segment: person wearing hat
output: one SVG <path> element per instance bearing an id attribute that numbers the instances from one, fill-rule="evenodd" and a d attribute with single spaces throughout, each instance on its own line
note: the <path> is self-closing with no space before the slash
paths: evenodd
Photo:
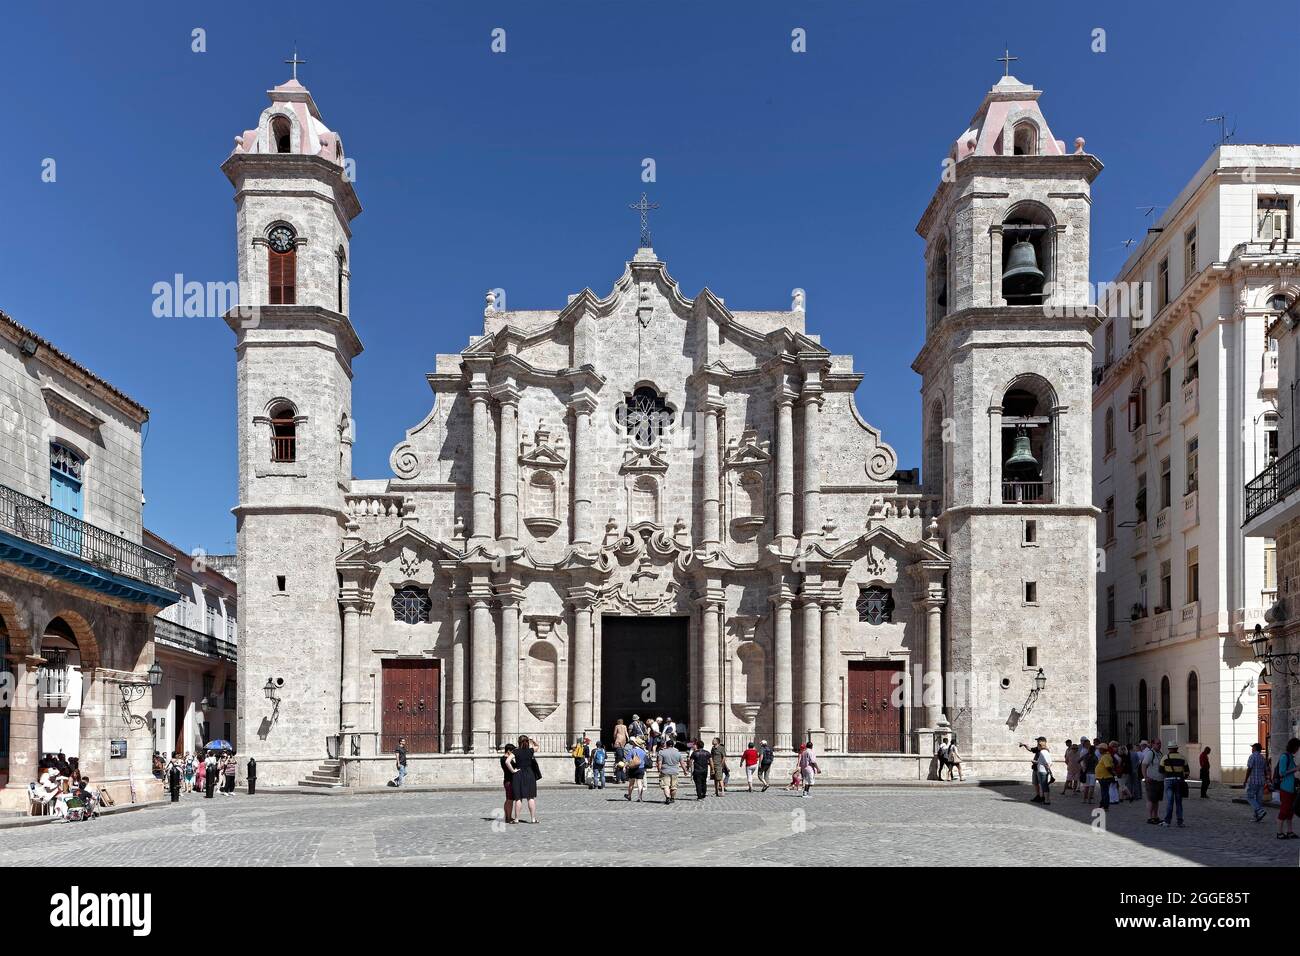
<path id="1" fill-rule="evenodd" d="M 645 741 L 643 737 L 634 735 L 625 749 L 625 771 L 628 787 L 624 798 L 630 802 L 632 798 L 632 793 L 634 789 L 638 792 L 637 802 L 643 802 L 645 790 L 645 775 L 648 758 L 648 754 L 645 748 Z"/>
<path id="2" fill-rule="evenodd" d="M 1036 739 L 1034 747 L 1022 742 L 1018 745 L 1031 753 L 1031 781 L 1035 788 L 1035 795 L 1031 802 L 1045 803 L 1046 789 L 1041 785 L 1044 778 L 1040 778 L 1039 753 L 1046 743 L 1046 739 L 1040 736 Z M 1049 759 L 1049 773 L 1050 771 L 1050 757 Z"/>
<path id="3" fill-rule="evenodd" d="M 761 740 L 758 750 L 759 755 L 758 778 L 762 786 L 763 793 L 770 787 L 769 777 L 772 764 L 774 760 L 774 752 L 767 740 Z"/>
<path id="4" fill-rule="evenodd" d="M 636 737 L 645 738 L 647 733 L 647 727 L 638 714 L 634 714 L 628 729 L 630 737 Z"/>
<path id="5" fill-rule="evenodd" d="M 1187 762 L 1179 752 L 1179 745 L 1171 742 L 1168 746 L 1168 752 L 1161 763 L 1161 770 L 1164 775 L 1164 788 L 1167 804 L 1164 818 L 1160 823 L 1160 827 L 1169 827 L 1176 807 L 1178 827 L 1184 827 L 1183 810 L 1183 800 L 1189 768 Z"/>
<path id="6" fill-rule="evenodd" d="M 1159 807 L 1165 789 L 1164 780 L 1162 742 L 1158 739 L 1154 739 L 1143 757 L 1142 774 L 1146 791 L 1146 798 L 1149 824 L 1160 824 Z"/>

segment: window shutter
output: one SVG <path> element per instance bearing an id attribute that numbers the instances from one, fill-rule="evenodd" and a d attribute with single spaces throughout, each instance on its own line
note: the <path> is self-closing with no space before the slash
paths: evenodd
<path id="1" fill-rule="evenodd" d="M 296 278 L 296 252 L 292 250 L 285 253 L 278 253 L 271 249 L 269 253 L 269 304 L 294 304 L 296 300 L 295 282 Z"/>

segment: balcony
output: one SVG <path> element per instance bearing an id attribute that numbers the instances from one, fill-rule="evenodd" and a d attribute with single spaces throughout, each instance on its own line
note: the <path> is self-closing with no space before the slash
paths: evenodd
<path id="1" fill-rule="evenodd" d="M 1131 459 L 1134 463 L 1140 460 L 1147 454 L 1146 429 L 1145 424 L 1140 424 L 1135 429 L 1130 430 L 1131 448 Z"/>
<path id="2" fill-rule="evenodd" d="M 1154 426 L 1151 433 L 1151 438 L 1154 443 L 1158 444 L 1169 439 L 1171 431 L 1172 407 L 1171 403 L 1166 403 L 1157 412 Z"/>
<path id="3" fill-rule="evenodd" d="M 1167 539 L 1170 533 L 1169 508 L 1166 507 L 1159 510 L 1156 516 L 1154 532 L 1152 536 L 1152 540 L 1157 542 L 1162 541 Z"/>
<path id="4" fill-rule="evenodd" d="M 1136 556 L 1143 554 L 1147 551 L 1149 546 L 1148 531 L 1148 525 L 1147 520 L 1143 519 L 1138 521 L 1134 528 L 1134 541 L 1133 554 Z"/>
<path id="5" fill-rule="evenodd" d="M 1002 481 L 1002 497 L 1003 503 L 1027 504 L 1043 504 L 1051 502 L 1051 483 L 1043 481 L 1031 482 L 1022 482 Z"/>
<path id="6" fill-rule="evenodd" d="M 1181 422 L 1185 423 L 1199 414 L 1199 379 L 1194 379 L 1183 384 L 1182 391 L 1182 405 Z"/>
<path id="7" fill-rule="evenodd" d="M 0 485 L 0 536 L 14 538 L 13 542 L 0 540 L 0 556 L 48 574 L 52 574 L 110 594 L 163 605 L 174 603 L 175 564 L 173 559 L 78 519 L 6 486 Z"/>
<path id="8" fill-rule="evenodd" d="M 1183 497 L 1183 512 L 1181 530 L 1186 531 L 1199 524 L 1199 512 L 1198 491 L 1194 489 Z"/>
<path id="9" fill-rule="evenodd" d="M 1270 393 L 1276 393 L 1278 386 L 1278 351 L 1268 351 L 1264 353 L 1260 388 L 1261 392 Z"/>
<path id="10" fill-rule="evenodd" d="M 1293 516 L 1286 513 L 1296 509 L 1276 507 L 1300 486 L 1300 444 L 1268 464 L 1262 472 L 1245 485 L 1245 516 L 1246 534 L 1250 536 L 1273 536 L 1284 521 Z"/>
<path id="11" fill-rule="evenodd" d="M 155 639 L 157 643 L 211 658 L 223 658 L 232 662 L 237 660 L 236 646 L 233 642 L 191 629 L 162 618 L 155 618 Z"/>

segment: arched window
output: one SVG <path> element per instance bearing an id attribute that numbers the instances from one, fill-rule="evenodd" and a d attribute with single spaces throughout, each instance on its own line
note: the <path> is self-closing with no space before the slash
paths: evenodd
<path id="1" fill-rule="evenodd" d="M 1000 452 L 1003 503 L 1032 504 L 1053 502 L 1053 478 L 1054 442 L 1052 408 L 1054 401 L 1050 385 L 1038 375 L 1022 375 L 1007 391 L 1002 398 L 1001 447 L 994 452 Z"/>
<path id="2" fill-rule="evenodd" d="M 270 415 L 272 442 L 272 462 L 294 462 L 296 458 L 296 409 L 288 402 L 278 402 L 271 408 Z"/>
<path id="3" fill-rule="evenodd" d="M 878 625 L 892 622 L 892 614 L 895 606 L 891 589 L 879 586 L 870 586 L 860 590 L 856 605 L 860 621 L 873 625 Z"/>
<path id="4" fill-rule="evenodd" d="M 1138 694 L 1139 722 L 1139 737 L 1143 739 L 1149 739 L 1151 735 L 1151 729 L 1149 725 L 1149 712 L 1148 689 L 1145 679 L 1139 681 Z"/>
<path id="5" fill-rule="evenodd" d="M 430 621 L 431 602 L 428 589 L 415 586 L 405 586 L 395 590 L 392 605 L 395 621 L 409 624 L 426 623 Z"/>
<path id="6" fill-rule="evenodd" d="M 1113 407 L 1108 407 L 1105 414 L 1105 442 L 1104 451 L 1108 454 L 1115 450 L 1115 417 Z"/>
<path id="7" fill-rule="evenodd" d="M 624 428 L 635 444 L 646 446 L 654 445 L 674 423 L 675 413 L 667 405 L 664 399 L 652 386 L 640 386 L 619 406 L 618 413 Z"/>
<path id="8" fill-rule="evenodd" d="M 1172 398 L 1172 368 L 1170 356 L 1166 355 L 1162 360 L 1160 384 L 1160 404 L 1162 408 L 1170 403 Z"/>
<path id="9" fill-rule="evenodd" d="M 930 276 L 930 306 L 931 324 L 948 314 L 949 288 L 948 242 L 946 237 L 941 237 L 937 242 L 935 251 L 932 258 Z"/>
<path id="10" fill-rule="evenodd" d="M 1183 383 L 1186 384 L 1199 378 L 1199 371 L 1198 330 L 1193 328 L 1189 335 L 1185 355 L 1185 371 Z M 1270 338 L 1269 341 L 1275 344 L 1276 340 Z"/>
<path id="11" fill-rule="evenodd" d="M 1036 203 L 1020 203 L 1011 210 L 1002 224 L 1002 296 L 1007 305 L 1039 305 L 1046 299 L 1049 285 L 1054 280 L 1053 247 L 1052 239 L 1055 223 L 1050 211 Z"/>
<path id="12" fill-rule="evenodd" d="M 271 134 L 276 153 L 286 154 L 291 152 L 291 125 L 287 117 L 281 115 L 273 118 L 271 125 Z"/>
<path id="13" fill-rule="evenodd" d="M 1188 741 L 1200 742 L 1199 729 L 1199 680 L 1196 672 L 1190 672 L 1187 679 Z"/>
<path id="14" fill-rule="evenodd" d="M 336 251 L 337 269 L 337 310 L 340 314 L 345 313 L 345 290 L 346 254 L 341 244 Z"/>
<path id="15" fill-rule="evenodd" d="M 1171 690 L 1169 678 L 1166 675 L 1162 677 L 1160 687 L 1160 704 L 1159 717 L 1161 725 L 1167 725 L 1171 723 Z"/>
<path id="16" fill-rule="evenodd" d="M 1013 134 L 1013 155 L 1038 155 L 1038 128 L 1033 122 L 1021 122 L 1014 127 Z"/>
<path id="17" fill-rule="evenodd" d="M 296 250 L 297 240 L 295 230 L 287 224 L 281 223 L 271 227 L 267 235 L 269 253 L 268 274 L 269 304 L 296 304 Z"/>
<path id="18" fill-rule="evenodd" d="M 1110 739 L 1120 739 L 1118 708 L 1117 697 L 1117 690 L 1114 684 L 1110 684 L 1108 690 L 1107 713 L 1107 719 L 1109 727 L 1109 735 Z"/>

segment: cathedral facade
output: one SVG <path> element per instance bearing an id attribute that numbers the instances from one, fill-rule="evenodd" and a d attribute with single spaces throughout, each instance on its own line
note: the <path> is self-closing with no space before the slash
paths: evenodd
<path id="1" fill-rule="evenodd" d="M 1086 300 L 1089 187 L 1101 164 L 1051 137 L 1033 89 L 1007 77 L 985 97 L 918 228 L 927 246 L 926 342 L 916 361 L 924 398 L 925 474 L 906 469 L 857 405 L 863 374 L 809 331 L 800 289 L 787 310 L 735 311 L 709 289 L 687 297 L 645 237 L 608 292 L 581 291 L 554 310 L 509 311 L 489 292 L 480 336 L 433 364 L 431 408 L 391 453 L 391 477 L 358 480 L 351 472 L 353 364 L 363 349 L 349 310 L 351 220 L 360 212 L 339 136 L 325 126 L 311 95 L 294 79 L 270 91 L 271 104 L 222 166 L 236 190 L 241 287 L 247 305 L 226 318 L 237 338 L 239 445 L 238 569 L 241 606 L 238 739 L 266 785 L 313 780 L 374 784 L 392 775 L 392 749 L 405 736 L 415 782 L 495 781 L 499 746 L 525 732 L 559 755 L 580 736 L 609 740 L 616 718 L 672 717 L 692 737 L 721 737 L 730 751 L 764 738 L 785 754 L 811 740 L 833 776 L 925 777 L 937 739 L 955 734 L 972 768 L 1020 767 L 1016 742 L 1041 733 L 1056 739 L 1094 729 L 1094 519 L 1091 497 L 1091 333 L 1098 323 Z"/>

